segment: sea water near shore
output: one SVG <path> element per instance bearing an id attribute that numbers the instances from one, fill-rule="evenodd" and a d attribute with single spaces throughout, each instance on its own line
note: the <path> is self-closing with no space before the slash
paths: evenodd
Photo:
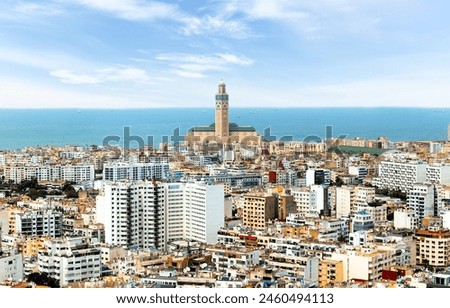
<path id="1" fill-rule="evenodd" d="M 187 108 L 185 109 L 117 109 L 113 110 L 97 109 L 36 109 L 32 110 L 0 109 L 0 150 L 9 150 L 22 148 L 27 146 L 62 145 L 100 145 L 107 136 L 124 136 L 124 128 L 129 127 L 130 134 L 147 140 L 148 136 L 153 136 L 155 145 L 161 142 L 164 136 L 171 136 L 178 127 L 180 134 L 185 134 L 189 128 L 198 125 L 209 125 L 214 122 L 214 108 Z M 394 141 L 447 140 L 447 128 L 450 121 L 450 109 L 420 108 L 259 108 L 235 108 L 230 111 L 230 121 L 242 125 L 254 126 L 261 135 L 270 126 L 270 134 L 278 139 L 284 136 L 290 136 L 295 140 L 302 140 L 309 135 L 325 138 L 325 127 L 331 124 L 334 138 L 343 134 L 348 138 L 376 138 L 383 135 Z"/>

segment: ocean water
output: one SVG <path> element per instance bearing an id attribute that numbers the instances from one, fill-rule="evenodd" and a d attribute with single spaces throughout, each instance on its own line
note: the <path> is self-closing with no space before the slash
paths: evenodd
<path id="1" fill-rule="evenodd" d="M 202 108 L 193 108 L 189 109 L 142 109 L 108 110 L 45 109 L 31 110 L 5 109 L 0 110 L 0 150 L 20 149 L 27 146 L 48 145 L 101 145 L 107 136 L 118 136 L 121 141 L 125 140 L 125 128 L 129 129 L 129 134 L 146 140 L 152 135 L 155 145 L 173 135 L 177 127 L 182 135 L 190 128 L 197 125 L 209 125 L 214 122 L 214 109 Z M 250 125 L 256 128 L 259 133 L 264 134 L 265 129 L 270 128 L 270 135 L 277 139 L 287 136 L 299 141 L 311 136 L 325 137 L 326 126 L 332 126 L 333 137 L 344 136 L 348 138 L 375 138 L 386 135 L 391 141 L 447 140 L 447 128 L 450 121 L 450 109 L 398 108 L 263 108 L 235 108 L 230 110 L 230 121 L 242 125 Z"/>

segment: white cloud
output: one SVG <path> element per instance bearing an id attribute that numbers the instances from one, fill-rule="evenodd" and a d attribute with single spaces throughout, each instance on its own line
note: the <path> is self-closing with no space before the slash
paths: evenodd
<path id="1" fill-rule="evenodd" d="M 96 70 L 91 73 L 91 75 L 75 73 L 69 70 L 65 69 L 54 70 L 50 72 L 50 75 L 59 78 L 62 83 L 78 85 L 87 84 L 97 84 L 109 82 L 124 81 L 132 82 L 140 84 L 147 84 L 151 83 L 151 79 L 145 70 L 134 68 L 126 67 L 128 68 L 117 68 L 114 67 L 110 68 L 105 68 Z"/>
<path id="2" fill-rule="evenodd" d="M 263 20 L 267 20 L 276 22 L 286 25 L 295 31 L 310 39 L 315 39 L 323 37 L 332 36 L 336 33 L 348 33 L 362 35 L 377 33 L 381 30 L 380 25 L 387 16 L 407 16 L 413 12 L 418 11 L 418 6 L 419 0 L 400 0 L 396 1 L 382 0 L 369 0 L 365 1 L 355 0 L 319 0 L 315 1 L 303 0 L 248 0 L 244 1 L 236 0 L 231 0 L 226 2 L 218 9 L 231 18 L 235 17 L 248 22 Z"/>
<path id="3" fill-rule="evenodd" d="M 189 36 L 196 35 L 215 35 L 241 39 L 247 38 L 252 35 L 250 29 L 247 24 L 242 21 L 235 19 L 227 19 L 222 16 L 211 16 L 207 15 L 202 17 L 190 17 L 181 19 L 184 24 L 181 28 L 181 32 L 185 35 Z"/>
<path id="4" fill-rule="evenodd" d="M 205 78 L 206 76 L 205 74 L 193 71 L 178 69 L 174 69 L 176 70 L 171 70 L 171 72 L 181 77 L 188 78 L 197 78 L 197 79 L 201 78 Z"/>
<path id="5" fill-rule="evenodd" d="M 62 70 L 55 70 L 50 72 L 50 75 L 59 78 L 62 83 L 79 85 L 84 84 L 96 84 L 101 83 L 99 79 L 93 76 L 78 74 L 72 72 L 68 70 L 60 69 Z"/>
<path id="6" fill-rule="evenodd" d="M 226 63 L 231 63 L 240 65 L 245 66 L 253 64 L 255 62 L 251 59 L 246 57 L 239 57 L 235 55 L 230 53 L 225 53 L 227 54 L 218 54 L 218 56 L 222 58 Z"/>
<path id="7" fill-rule="evenodd" d="M 120 18 L 136 21 L 151 20 L 162 18 L 168 18 L 173 19 L 180 17 L 180 13 L 175 5 L 165 3 L 156 1 L 128 0 L 71 0 L 75 3 L 94 9 L 110 13 L 115 15 Z"/>
<path id="8" fill-rule="evenodd" d="M 151 79 L 145 70 L 134 68 L 108 68 L 106 69 L 102 69 L 98 71 L 101 77 L 100 78 L 104 80 L 115 81 L 130 81 L 138 83 L 150 83 Z"/>
<path id="9" fill-rule="evenodd" d="M 134 108 L 161 107 L 162 105 L 148 96 L 144 97 L 134 96 L 130 93 L 119 93 L 115 92 L 113 96 L 110 91 L 91 93 L 87 91 L 79 91 L 66 88 L 60 86 L 56 87 L 33 81 L 21 79 L 15 80 L 4 76 L 0 76 L 0 91 L 2 98 L 0 102 L 0 108 L 11 108 L 12 105 L 15 108 L 102 108 Z"/>
<path id="10" fill-rule="evenodd" d="M 53 3 L 42 4 L 34 3 L 20 3 L 14 8 L 14 12 L 15 11 L 22 14 L 33 15 L 58 15 L 64 13 L 63 9 L 59 6 Z"/>
<path id="11" fill-rule="evenodd" d="M 203 16 L 196 16 L 188 13 L 180 9 L 178 5 L 155 1 L 129 0 L 72 0 L 72 2 L 82 6 L 111 14 L 119 18 L 134 21 L 146 21 L 160 19 L 169 20 L 178 24 L 181 33 L 186 36 L 201 35 L 210 35 L 230 37 L 240 39 L 249 37 L 252 33 L 246 23 L 237 19 L 224 18 L 221 14 L 214 16 L 207 15 Z"/>
<path id="12" fill-rule="evenodd" d="M 48 70 L 52 70 L 56 69 L 64 64 L 68 64 L 69 63 L 74 66 L 78 66 L 82 65 L 81 61 L 73 57 L 66 54 L 54 52 L 49 50 L 34 50 L 15 48 L 7 47 L 3 46 L 5 47 L 0 47 L 0 61 L 20 65 L 27 66 L 40 69 Z"/>
<path id="13" fill-rule="evenodd" d="M 254 63 L 252 59 L 242 56 L 238 56 L 230 53 L 205 55 L 195 54 L 170 53 L 168 54 L 161 54 L 156 57 L 157 60 L 168 62 L 170 67 L 172 68 L 171 72 L 183 77 L 190 78 L 202 78 L 207 76 L 204 73 L 215 71 L 225 71 L 232 65 L 248 66 Z"/>

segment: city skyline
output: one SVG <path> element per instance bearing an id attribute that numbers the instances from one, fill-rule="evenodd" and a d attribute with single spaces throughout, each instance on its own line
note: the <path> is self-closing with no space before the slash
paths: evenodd
<path id="1" fill-rule="evenodd" d="M 367 107 L 384 106 L 407 107 L 447 107 L 450 93 L 445 86 L 450 80 L 448 54 L 450 43 L 445 40 L 450 30 L 445 14 L 450 5 L 442 1 L 398 1 L 394 4 L 388 1 L 289 1 L 203 1 L 194 7 L 187 2 L 125 0 L 121 1 L 81 0 L 39 2 L 10 0 L 1 3 L 0 23 L 2 30 L 0 37 L 0 108 L 125 108 L 210 107 L 215 86 L 221 78 L 233 89 L 230 102 L 232 107 Z"/>

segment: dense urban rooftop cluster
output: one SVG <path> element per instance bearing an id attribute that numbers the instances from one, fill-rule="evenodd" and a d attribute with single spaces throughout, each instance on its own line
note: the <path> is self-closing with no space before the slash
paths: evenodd
<path id="1" fill-rule="evenodd" d="M 47 286 L 76 287 L 373 287 L 442 287 L 450 285 L 450 142 L 391 142 L 384 137 L 377 140 L 352 139 L 332 140 L 338 150 L 330 151 L 326 141 L 322 143 L 263 141 L 251 157 L 234 148 L 217 151 L 189 151 L 183 144 L 176 146 L 163 144 L 160 149 L 126 149 L 99 146 L 33 147 L 20 150 L 0 152 L 0 224 L 1 228 L 0 281 L 4 286 L 19 287 Z"/>

